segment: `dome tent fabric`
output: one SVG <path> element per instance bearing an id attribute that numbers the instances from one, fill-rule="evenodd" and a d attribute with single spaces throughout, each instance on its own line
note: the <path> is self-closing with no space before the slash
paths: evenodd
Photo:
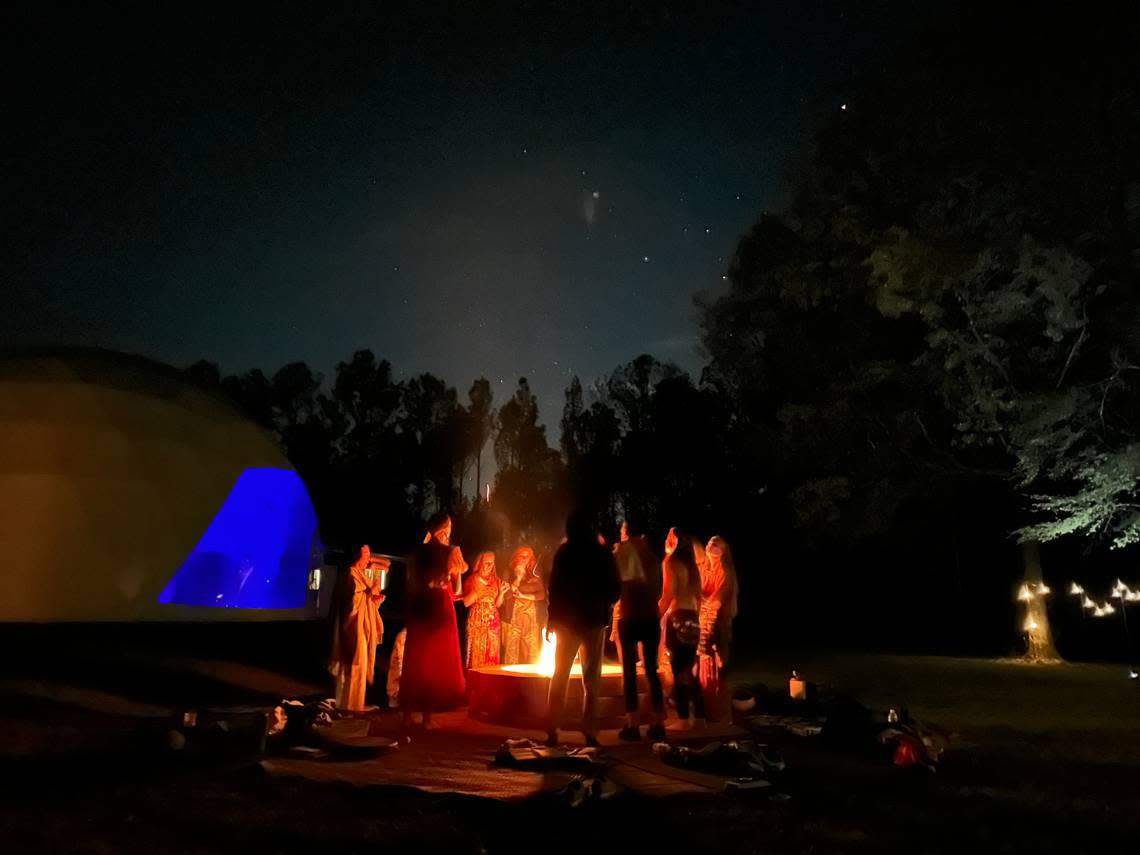
<path id="1" fill-rule="evenodd" d="M 0 360 L 0 621 L 263 620 L 316 616 L 306 588 L 317 541 L 317 519 L 305 488 L 270 435 L 225 400 L 187 382 L 180 371 L 145 359 L 106 351 L 33 351 Z"/>

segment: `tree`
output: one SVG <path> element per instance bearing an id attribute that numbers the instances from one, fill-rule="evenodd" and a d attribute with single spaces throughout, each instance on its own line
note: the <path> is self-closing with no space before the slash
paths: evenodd
<path id="1" fill-rule="evenodd" d="M 775 479 L 801 530 L 838 541 L 904 537 L 901 513 L 923 526 L 932 541 L 943 516 L 962 512 L 961 494 L 980 498 L 994 510 L 982 524 L 995 540 L 1016 529 L 1029 538 L 1108 528 L 1128 538 L 1137 474 L 1129 451 L 1137 421 L 1116 366 L 1135 363 L 1134 337 L 1116 319 L 1137 317 L 1137 217 L 1126 205 L 1138 178 L 1134 80 L 1112 49 L 1088 65 L 1069 61 L 1072 44 L 1091 34 L 1048 25 L 1026 42 L 1015 26 L 966 16 L 960 33 L 944 33 L 852 95 L 851 106 L 825 128 L 788 212 L 762 219 L 737 249 L 727 294 L 701 304 L 704 343 L 710 355 L 709 380 L 738 404 L 737 444 L 769 449 Z M 1037 549 L 1025 548 L 1027 581 L 1038 570 Z M 1033 510 L 1053 517 L 1045 526 L 1027 525 Z M 1098 32 L 1094 37 L 1113 44 L 1121 34 Z M 928 508 L 915 521 L 915 500 Z"/>
<path id="2" fill-rule="evenodd" d="M 544 426 L 538 423 L 538 404 L 526 378 L 520 378 L 514 395 L 499 408 L 496 418 L 497 430 L 494 443 L 494 450 L 497 466 L 494 504 L 507 515 L 518 531 L 532 537 L 558 529 L 565 512 L 564 467 L 558 452 L 549 447 Z"/>
<path id="3" fill-rule="evenodd" d="M 410 463 L 415 488 L 411 493 L 413 505 L 421 517 L 435 510 L 454 510 L 459 496 L 463 462 L 467 458 L 462 421 L 462 412 L 455 389 L 431 374 L 422 374 L 404 384 L 398 427 L 406 460 Z"/>
<path id="4" fill-rule="evenodd" d="M 474 381 L 468 393 L 469 405 L 467 409 L 475 460 L 475 499 L 477 503 L 482 485 L 481 465 L 483 449 L 488 438 L 492 435 L 494 425 L 493 394 L 489 381 L 485 378 L 481 377 Z"/>

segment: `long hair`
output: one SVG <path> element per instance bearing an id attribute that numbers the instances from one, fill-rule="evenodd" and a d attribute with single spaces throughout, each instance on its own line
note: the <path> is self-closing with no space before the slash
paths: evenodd
<path id="1" fill-rule="evenodd" d="M 676 548 L 665 560 L 673 577 L 674 596 L 679 599 L 683 594 L 694 598 L 699 602 L 701 594 L 702 582 L 694 551 L 695 540 L 685 534 L 678 534 Z"/>
<path id="2" fill-rule="evenodd" d="M 495 561 L 495 555 L 493 551 L 487 550 L 477 554 L 472 564 L 473 571 L 476 573 L 481 573 L 483 561 L 486 556 L 490 556 L 493 565 Z"/>
<path id="3" fill-rule="evenodd" d="M 515 567 L 521 558 L 526 555 L 526 563 L 524 571 L 524 578 L 534 572 L 537 566 L 537 558 L 534 550 L 530 547 L 525 545 L 517 548 L 513 554 L 509 566 L 512 574 Z"/>
<path id="4" fill-rule="evenodd" d="M 720 554 L 719 562 L 724 572 L 726 582 L 731 585 L 732 596 L 729 605 L 731 615 L 735 615 L 738 607 L 739 587 L 737 573 L 733 556 L 730 548 L 724 538 L 720 536 L 713 536 L 709 541 L 705 552 L 710 552 L 714 549 L 718 550 Z M 710 569 L 712 560 L 710 555 Z"/>

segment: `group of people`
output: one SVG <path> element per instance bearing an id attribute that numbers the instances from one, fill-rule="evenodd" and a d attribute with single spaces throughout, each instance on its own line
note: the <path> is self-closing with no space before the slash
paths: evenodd
<path id="1" fill-rule="evenodd" d="M 464 584 L 461 600 L 467 609 L 466 636 L 466 666 L 470 669 L 489 665 L 531 663 L 538 660 L 541 648 L 541 626 L 538 607 L 545 599 L 545 586 L 538 573 L 537 555 L 530 546 L 521 546 L 512 555 L 507 581 L 499 577 L 494 553 L 486 550 L 477 556 L 473 570 Z"/>
<path id="2" fill-rule="evenodd" d="M 656 555 L 636 518 L 624 521 L 619 542 L 611 549 L 593 527 L 590 516 L 576 511 L 567 521 L 566 537 L 554 555 L 548 585 L 542 582 L 534 549 L 524 546 L 514 552 L 506 579 L 499 577 L 493 552 L 479 552 L 470 571 L 459 547 L 451 545 L 451 520 L 445 513 L 432 517 L 423 543 L 409 556 L 403 640 L 397 644 L 399 699 L 405 726 L 432 727 L 432 713 L 461 705 L 465 695 L 465 669 L 493 665 L 537 662 L 544 637 L 555 638 L 555 665 L 548 696 L 548 743 L 557 744 L 572 664 L 580 658 L 584 691 L 582 729 L 588 745 L 597 743 L 597 707 L 607 627 L 622 659 L 626 724 L 618 735 L 625 740 L 640 740 L 638 662 L 643 662 L 652 717 L 647 734 L 652 741 L 664 740 L 665 702 L 658 666 L 661 650 L 666 651 L 673 680 L 674 700 L 681 727 L 697 726 L 705 719 L 705 698 L 722 694 L 737 603 L 737 579 L 731 552 L 723 539 L 715 536 L 705 545 L 687 533 L 669 529 L 663 561 Z M 376 647 L 383 639 L 381 574 L 389 565 L 364 547 L 344 578 L 333 604 L 334 634 L 330 668 L 337 681 L 336 704 L 350 710 L 363 708 L 366 688 L 373 680 Z M 455 602 L 467 606 L 466 651 L 461 651 Z M 546 600 L 545 629 L 538 607 Z"/>
<path id="3" fill-rule="evenodd" d="M 731 552 L 723 538 L 715 537 L 705 546 L 686 533 L 670 529 L 665 542 L 665 559 L 659 563 L 641 526 L 632 516 L 622 525 L 619 543 L 610 551 L 597 535 L 586 515 L 576 511 L 567 521 L 567 538 L 554 555 L 548 595 L 549 609 L 547 633 L 556 632 L 555 670 L 549 690 L 548 744 L 557 744 L 562 720 L 569 674 L 576 657 L 581 659 L 584 689 L 582 728 L 587 744 L 597 744 L 597 705 L 607 624 L 622 661 L 626 722 L 618 737 L 627 740 L 641 739 L 637 663 L 643 661 L 652 716 L 647 735 L 652 742 L 666 739 L 664 695 L 658 667 L 660 646 L 663 639 L 673 678 L 674 701 L 681 729 L 701 725 L 705 717 L 705 696 L 722 696 L 737 602 L 737 579 Z"/>

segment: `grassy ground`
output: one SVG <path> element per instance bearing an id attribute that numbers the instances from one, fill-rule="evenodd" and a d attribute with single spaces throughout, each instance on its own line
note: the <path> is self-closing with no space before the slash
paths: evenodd
<path id="1" fill-rule="evenodd" d="M 878 708 L 902 706 L 957 733 L 953 747 L 937 774 L 898 770 L 866 757 L 831 753 L 814 741 L 784 736 L 778 745 L 788 759 L 787 801 L 772 801 L 766 795 L 655 800 L 627 796 L 573 810 L 548 797 L 517 805 L 383 788 L 364 789 L 269 778 L 253 767 L 182 769 L 121 755 L 78 758 L 70 754 L 9 759 L 1 775 L 0 832 L 7 851 L 119 852 L 124 851 L 407 851 L 610 851 L 627 839 L 641 852 L 1132 852 L 1140 835 L 1140 689 L 1119 666 L 1075 665 L 1047 668 L 978 660 L 895 657 L 817 657 L 773 655 L 740 672 L 740 679 L 780 687 L 792 668 Z M 19 720 L 9 707 L 1 724 L 11 733 Z M 82 730 L 82 719 L 67 725 Z"/>

